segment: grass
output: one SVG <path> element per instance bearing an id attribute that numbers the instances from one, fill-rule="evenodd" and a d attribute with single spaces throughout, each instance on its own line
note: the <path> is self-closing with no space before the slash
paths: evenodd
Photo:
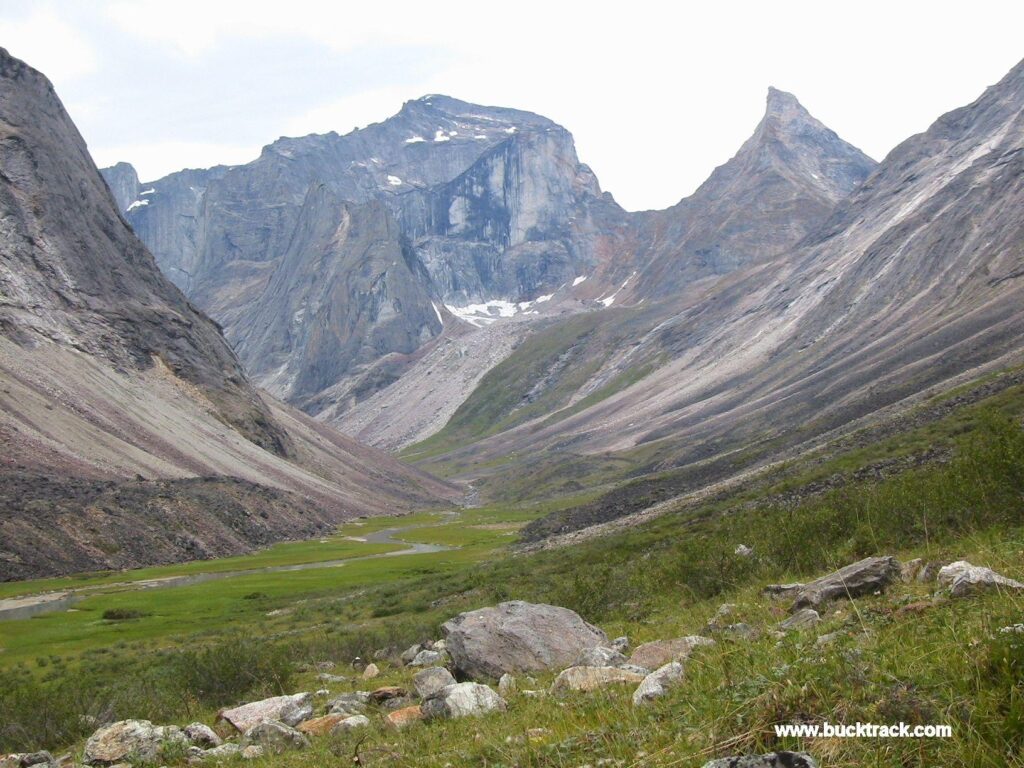
<path id="1" fill-rule="evenodd" d="M 760 594 L 765 583 L 808 579 L 872 553 L 941 561 L 964 558 L 1024 580 L 1024 436 L 1019 423 L 1020 392 L 1009 390 L 936 423 L 911 423 L 901 434 L 850 443 L 844 451 L 793 464 L 738 495 L 687 506 L 643 526 L 567 549 L 510 558 L 499 549 L 511 529 L 557 508 L 558 504 L 466 510 L 458 521 L 436 515 L 419 518 L 403 536 L 463 546 L 448 552 L 352 562 L 339 568 L 248 576 L 161 591 L 97 594 L 69 613 L 0 624 L 0 707 L 7 714 L 0 732 L 0 749 L 80 746 L 80 717 L 105 705 L 110 712 L 177 722 L 213 718 L 216 708 L 265 692 L 311 689 L 321 684 L 300 665 L 332 659 L 352 681 L 334 686 L 339 692 L 365 686 L 346 665 L 379 649 L 393 655 L 410 643 L 436 637 L 440 623 L 461 611 L 511 598 L 565 604 L 612 635 L 627 634 L 635 642 L 701 632 L 722 603 L 734 603 L 734 619 L 757 627 L 761 637 L 747 643 L 725 639 L 691 659 L 684 682 L 650 707 L 632 708 L 628 689 L 614 688 L 560 700 L 514 696 L 508 714 L 418 726 L 398 734 L 384 730 L 379 714 L 359 747 L 355 737 L 317 740 L 311 751 L 259 761 L 276 766 L 335 764 L 359 751 L 363 764 L 531 766 L 699 766 L 712 757 L 786 747 L 808 749 L 826 766 L 1024 765 L 1024 642 L 997 629 L 1020 621 L 1024 596 L 994 593 L 962 600 L 934 600 L 935 585 L 897 584 L 886 593 L 830 606 L 819 626 L 778 639 L 771 632 L 786 608 Z M 777 740 L 771 726 L 781 722 L 887 722 L 950 723 L 956 736 L 949 740 Z M 883 478 L 853 476 L 865 463 L 913 453 L 915 446 L 940 444 L 952 458 Z M 776 496 L 837 473 L 850 475 L 845 485 L 811 495 Z M 411 671 L 383 661 L 380 683 L 409 684 Z M 128 620 L 103 621 L 103 612 L 115 610 L 152 614 Z M 546 688 L 552 674 L 520 680 L 520 688 Z M 230 655 L 238 637 L 247 638 L 245 661 Z M 733 553 L 739 543 L 754 547 L 753 558 Z M 367 521 L 363 529 L 395 526 L 395 521 Z M 182 675 L 183 664 L 195 666 L 195 675 Z"/>

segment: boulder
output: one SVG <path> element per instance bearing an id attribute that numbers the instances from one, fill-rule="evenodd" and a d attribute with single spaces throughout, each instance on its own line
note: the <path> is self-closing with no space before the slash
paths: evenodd
<path id="1" fill-rule="evenodd" d="M 558 694 L 571 691 L 578 692 L 590 691 L 610 685 L 617 684 L 630 684 L 634 685 L 641 682 L 645 678 L 641 674 L 613 667 L 603 666 L 574 666 L 562 671 L 556 678 L 551 687 L 551 694 Z"/>
<path id="2" fill-rule="evenodd" d="M 59 763 L 49 751 L 44 750 L 30 753 L 19 753 L 7 755 L 0 755 L 0 768 L 57 768 Z"/>
<path id="3" fill-rule="evenodd" d="M 445 667 L 433 667 L 419 671 L 413 678 L 413 686 L 421 699 L 427 699 L 447 686 L 458 682 Z"/>
<path id="4" fill-rule="evenodd" d="M 442 625 L 448 651 L 457 669 L 470 678 L 498 678 L 504 673 L 534 672 L 565 667 L 573 662 L 581 651 L 607 643 L 607 637 L 601 630 L 587 623 L 577 613 L 562 607 L 513 601 L 461 614 Z"/>
<path id="5" fill-rule="evenodd" d="M 624 654 L 628 652 L 630 648 L 630 642 L 627 636 L 621 636 L 611 641 L 610 647 Z"/>
<path id="6" fill-rule="evenodd" d="M 784 631 L 800 630 L 814 625 L 820 622 L 821 618 L 818 612 L 811 608 L 805 608 L 797 611 L 778 625 Z"/>
<path id="7" fill-rule="evenodd" d="M 757 756 L 735 756 L 712 760 L 704 764 L 703 768 L 818 768 L 818 765 L 814 759 L 805 753 L 799 753 L 784 751 L 780 751 Z"/>
<path id="8" fill-rule="evenodd" d="M 1024 584 L 999 574 L 986 567 L 972 565 L 966 561 L 957 561 L 942 568 L 938 574 L 938 581 L 940 585 L 949 587 L 949 594 L 953 597 L 964 597 L 981 591 L 990 590 L 1019 591 L 1024 590 Z"/>
<path id="9" fill-rule="evenodd" d="M 258 745 L 249 745 L 242 748 L 238 753 L 243 760 L 250 760 L 257 759 L 263 756 L 264 752 L 263 748 Z"/>
<path id="10" fill-rule="evenodd" d="M 84 762 L 95 765 L 100 764 L 112 765 L 131 757 L 142 762 L 158 763 L 163 749 L 167 746 L 188 747 L 187 737 L 176 726 L 154 726 L 150 721 L 140 720 L 126 720 L 117 722 L 98 730 L 88 739 L 84 751 Z"/>
<path id="11" fill-rule="evenodd" d="M 380 672 L 378 666 L 374 663 L 369 663 L 364 669 L 362 673 L 362 679 L 367 680 L 375 678 L 379 676 Z"/>
<path id="12" fill-rule="evenodd" d="M 684 668 L 682 664 L 674 661 L 664 665 L 646 676 L 632 695 L 633 706 L 638 706 L 664 695 L 670 685 L 683 679 L 684 673 Z"/>
<path id="13" fill-rule="evenodd" d="M 642 644 L 635 648 L 629 660 L 630 664 L 649 669 L 657 669 L 672 661 L 685 661 L 691 654 L 696 647 L 714 645 L 713 639 L 694 635 L 669 640 L 655 641 Z"/>
<path id="14" fill-rule="evenodd" d="M 363 691 L 354 692 L 343 694 L 327 702 L 328 714 L 354 715 L 362 714 L 370 701 L 370 693 Z"/>
<path id="15" fill-rule="evenodd" d="M 222 711 L 220 717 L 229 723 L 243 734 L 259 723 L 275 721 L 289 726 L 294 726 L 313 716 L 313 697 L 311 693 L 300 693 L 295 695 L 274 697 L 250 703 L 234 708 Z"/>
<path id="16" fill-rule="evenodd" d="M 603 646 L 594 646 L 596 647 L 582 651 L 574 661 L 573 666 L 598 667 L 615 667 L 627 663 L 627 658 L 619 651 L 611 647 Z"/>
<path id="17" fill-rule="evenodd" d="M 915 581 L 924 567 L 925 563 L 922 558 L 915 558 L 905 562 L 901 565 L 900 578 L 905 583 L 909 583 Z"/>
<path id="18" fill-rule="evenodd" d="M 385 719 L 385 724 L 390 727 L 399 730 L 406 728 L 424 719 L 424 714 L 420 706 L 416 705 L 397 710 L 388 714 Z"/>
<path id="19" fill-rule="evenodd" d="M 482 715 L 494 711 L 505 711 L 506 702 L 492 689 L 486 685 L 470 682 L 465 682 L 447 686 L 423 703 L 422 712 L 425 719 L 446 718 L 457 718 Z"/>
<path id="20" fill-rule="evenodd" d="M 332 734 L 337 734 L 344 733 L 366 727 L 370 725 L 370 719 L 363 715 L 354 715 L 343 719 L 335 725 L 331 731 Z"/>
<path id="21" fill-rule="evenodd" d="M 831 600 L 856 597 L 883 590 L 900 577 L 900 563 L 892 556 L 885 557 L 870 557 L 844 567 L 834 572 L 807 584 L 797 593 L 791 610 L 795 611 L 805 608 L 816 608 Z"/>
<path id="22" fill-rule="evenodd" d="M 310 746 L 308 738 L 301 732 L 282 722 L 276 721 L 265 721 L 257 724 L 246 731 L 244 735 L 244 741 L 247 746 L 259 746 L 264 754 L 280 754 L 289 750 L 304 749 Z"/>
<path id="23" fill-rule="evenodd" d="M 208 726 L 202 723 L 195 722 L 186 726 L 182 729 L 185 736 L 191 744 L 205 748 L 215 748 L 219 746 L 223 743 L 221 738 Z"/>

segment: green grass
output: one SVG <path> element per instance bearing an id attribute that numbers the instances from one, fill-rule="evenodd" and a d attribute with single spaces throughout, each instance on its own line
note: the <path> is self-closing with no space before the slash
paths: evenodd
<path id="1" fill-rule="evenodd" d="M 68 747 L 85 735 L 75 723 L 102 699 L 118 702 L 115 712 L 183 723 L 260 691 L 311 689 L 320 682 L 293 665 L 333 659 L 343 675 L 351 658 L 437 636 L 439 624 L 459 612 L 511 598 L 566 605 L 614 635 L 628 634 L 634 643 L 699 632 L 724 602 L 736 604 L 734 618 L 760 629 L 760 638 L 751 642 L 722 641 L 692 658 L 683 683 L 650 707 L 634 709 L 622 687 L 564 699 L 512 697 L 508 714 L 426 725 L 397 734 L 382 729 L 380 713 L 359 749 L 369 764 L 532 766 L 698 766 L 711 757 L 783 747 L 809 749 L 824 766 L 1020 765 L 1024 739 L 1024 641 L 998 634 L 999 627 L 1021 621 L 1024 595 L 992 594 L 960 600 L 932 601 L 935 585 L 897 584 L 881 595 L 830 605 L 820 626 L 779 640 L 770 633 L 786 609 L 759 593 L 765 583 L 808 579 L 869 554 L 944 560 L 965 558 L 1024 580 L 1024 436 L 1018 419 L 1021 392 L 1006 390 L 980 406 L 961 409 L 939 422 L 908 425 L 904 432 L 790 465 L 737 495 L 685 506 L 643 526 L 567 549 L 509 558 L 499 548 L 506 530 L 567 503 L 465 510 L 457 520 L 438 515 L 416 519 L 408 537 L 464 545 L 449 552 L 353 562 L 339 568 L 241 577 L 184 588 L 96 595 L 79 604 L 80 612 L 0 624 L 0 704 L 8 714 L 0 748 Z M 857 739 L 778 742 L 771 729 L 777 722 L 890 722 L 953 724 L 955 739 L 926 741 Z M 940 443 L 952 458 L 877 481 L 870 476 L 817 495 L 781 500 L 771 495 L 810 481 Z M 276 767 L 351 762 L 358 737 L 318 740 L 310 752 L 259 761 Z M 235 633 L 253 639 L 244 651 L 255 673 L 210 693 L 204 682 L 240 665 L 232 654 Z M 412 672 L 383 662 L 380 683 L 408 684 Z M 23 739 L 42 718 L 52 741 Z M 546 688 L 550 674 L 520 681 L 520 687 Z M 130 620 L 102 620 L 108 610 L 143 614 Z M 185 663 L 199 670 L 185 685 L 176 682 Z M 733 554 L 740 542 L 755 547 L 750 559 Z M 825 633 L 838 633 L 833 643 L 819 648 L 815 640 Z M 368 685 L 354 679 L 337 687 L 338 692 Z M 534 740 L 522 738 L 529 727 L 547 729 Z M 393 527 L 396 521 L 374 521 L 368 526 Z"/>

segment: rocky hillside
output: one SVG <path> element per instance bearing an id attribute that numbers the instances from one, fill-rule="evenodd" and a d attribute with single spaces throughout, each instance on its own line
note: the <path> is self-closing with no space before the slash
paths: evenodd
<path id="1" fill-rule="evenodd" d="M 335 434 L 254 390 L 216 324 L 192 306 L 160 272 L 153 258 L 118 213 L 118 208 L 48 80 L 4 51 L 0 55 L 0 269 L 0 442 L 7 512 L 0 524 L 0 578 L 183 559 L 204 552 L 227 555 L 272 540 L 297 536 L 351 515 L 397 511 L 452 495 L 448 487 Z M 208 499 L 229 486 L 224 503 L 234 511 L 219 523 L 223 531 L 205 539 L 200 525 L 189 525 L 200 497 Z M 133 530 L 138 540 L 123 548 L 109 546 L 109 514 L 117 517 L 119 531 Z M 197 496 L 195 483 L 161 482 L 218 475 L 245 482 L 210 485 Z M 160 508 L 165 514 L 162 525 L 143 526 L 142 517 Z M 263 522 L 248 527 L 244 518 L 259 513 Z M 38 493 L 13 490 L 38 485 Z M 187 533 L 175 533 L 175 519 Z"/>
<path id="2" fill-rule="evenodd" d="M 662 473 L 588 505 L 586 519 L 620 515 L 808 446 L 816 437 L 841 428 L 969 371 L 1001 364 L 1021 352 L 1021 271 L 1024 224 L 1019 216 L 1024 140 L 1024 65 L 1019 66 L 972 104 L 941 117 L 928 131 L 903 143 L 795 249 L 708 283 L 665 314 L 646 306 L 629 311 L 638 328 L 611 356 L 598 349 L 578 352 L 594 371 L 561 394 L 562 407 L 441 456 L 447 466 L 519 493 L 553 489 L 554 479 L 571 477 L 580 485 Z M 493 373 L 504 378 L 524 368 L 514 354 Z M 507 469 L 481 468 L 500 456 L 524 456 Z M 568 351 L 551 330 L 550 366 Z"/>

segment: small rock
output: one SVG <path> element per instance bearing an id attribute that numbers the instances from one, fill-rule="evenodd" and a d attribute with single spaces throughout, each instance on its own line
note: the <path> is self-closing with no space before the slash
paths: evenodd
<path id="1" fill-rule="evenodd" d="M 334 669 L 336 665 L 334 661 L 327 660 L 318 662 L 314 665 L 315 669 L 320 672 L 328 672 Z"/>
<path id="2" fill-rule="evenodd" d="M 636 673 L 613 667 L 574 666 L 563 671 L 557 676 L 550 689 L 552 694 L 557 694 L 569 691 L 589 691 L 615 684 L 636 684 L 641 682 L 645 677 Z"/>
<path id="3" fill-rule="evenodd" d="M 447 686 L 458 682 L 445 667 L 433 667 L 419 671 L 413 678 L 413 685 L 420 699 L 427 699 Z"/>
<path id="4" fill-rule="evenodd" d="M 386 686 L 377 689 L 369 693 L 368 699 L 370 703 L 376 704 L 380 704 L 387 700 L 407 696 L 408 692 L 404 688 L 397 686 Z"/>
<path id="5" fill-rule="evenodd" d="M 96 731 L 87 741 L 84 751 L 84 762 L 91 764 L 113 764 L 124 760 L 130 756 L 144 762 L 154 763 L 158 761 L 164 746 L 171 745 L 187 746 L 187 740 L 183 733 L 175 726 L 154 726 L 150 721 L 140 720 L 126 720 L 117 722 Z"/>
<path id="6" fill-rule="evenodd" d="M 216 760 L 224 760 L 232 758 L 238 755 L 241 750 L 240 745 L 228 742 L 209 749 L 202 750 L 198 756 L 201 761 Z"/>
<path id="7" fill-rule="evenodd" d="M 222 739 L 208 726 L 202 723 L 195 722 L 186 726 L 182 729 L 184 734 L 189 741 L 194 745 L 206 748 L 215 748 L 219 746 L 223 743 Z"/>
<path id="8" fill-rule="evenodd" d="M 384 700 L 381 705 L 385 709 L 391 711 L 408 707 L 413 706 L 416 702 L 413 697 L 407 695 Z"/>
<path id="9" fill-rule="evenodd" d="M 1016 624 L 1000 628 L 998 631 L 1002 634 L 1024 634 L 1024 624 Z"/>
<path id="10" fill-rule="evenodd" d="M 819 648 L 824 647 L 833 643 L 843 635 L 839 632 L 834 632 L 830 633 L 824 634 L 818 637 L 815 642 L 815 646 Z"/>
<path id="11" fill-rule="evenodd" d="M 447 644 L 444 639 L 440 639 L 432 642 L 431 646 L 431 650 L 442 652 L 446 652 L 447 648 Z"/>
<path id="12" fill-rule="evenodd" d="M 249 745 L 241 749 L 239 753 L 240 757 L 245 760 L 250 760 L 257 759 L 263 756 L 264 752 L 263 748 L 257 745 Z"/>
<path id="13" fill-rule="evenodd" d="M 422 714 L 426 719 L 443 718 L 457 718 L 482 715 L 492 711 L 505 711 L 506 702 L 492 689 L 486 685 L 470 682 L 465 682 L 447 686 L 422 704 Z"/>
<path id="14" fill-rule="evenodd" d="M 973 565 L 966 561 L 957 561 L 940 569 L 938 576 L 939 585 L 948 586 L 950 597 L 965 597 L 981 591 L 989 590 L 1024 591 L 1024 584 L 1001 575 L 989 568 Z"/>
<path id="15" fill-rule="evenodd" d="M 734 550 L 734 554 L 741 557 L 751 557 L 754 553 L 753 549 L 743 544 L 739 544 Z"/>
<path id="16" fill-rule="evenodd" d="M 390 713 L 385 717 L 385 724 L 392 728 L 400 730 L 408 727 L 424 719 L 424 715 L 420 705 L 407 707 Z"/>
<path id="17" fill-rule="evenodd" d="M 257 724 L 245 732 L 244 739 L 247 746 L 259 746 L 264 753 L 280 754 L 288 750 L 303 749 L 310 747 L 309 739 L 301 732 L 282 722 L 274 721 L 266 721 Z"/>
<path id="18" fill-rule="evenodd" d="M 930 561 L 921 569 L 917 576 L 918 583 L 928 583 L 936 580 L 941 569 L 947 563 L 936 561 Z"/>
<path id="19" fill-rule="evenodd" d="M 345 718 L 338 722 L 331 731 L 332 734 L 337 734 L 359 729 L 370 726 L 370 722 L 369 718 L 363 715 L 353 715 Z"/>
<path id="20" fill-rule="evenodd" d="M 409 666 L 425 667 L 443 665 L 446 660 L 446 653 L 442 651 L 438 651 L 430 649 L 424 649 L 417 654 L 411 662 L 409 662 Z"/>
<path id="21" fill-rule="evenodd" d="M 817 762 L 805 753 L 797 753 L 785 751 L 780 751 L 757 756 L 735 756 L 712 760 L 704 764 L 703 768 L 818 768 Z"/>
<path id="22" fill-rule="evenodd" d="M 630 648 L 630 642 L 628 636 L 622 636 L 615 638 L 609 646 L 623 654 L 626 654 Z"/>
<path id="23" fill-rule="evenodd" d="M 362 714 L 365 710 L 370 701 L 370 693 L 363 691 L 354 692 L 343 694 L 331 700 L 327 703 L 328 713 L 332 714 L 353 715 Z"/>
<path id="24" fill-rule="evenodd" d="M 297 726 L 298 731 L 309 736 L 321 736 L 331 732 L 338 724 L 349 717 L 349 715 L 343 714 L 329 714 L 324 716 L 305 721 Z"/>
<path id="25" fill-rule="evenodd" d="M 326 673 L 322 673 L 316 676 L 320 682 L 331 684 L 345 683 L 349 681 L 347 677 Z"/>
<path id="26" fill-rule="evenodd" d="M 684 675 L 684 666 L 679 662 L 670 662 L 645 677 L 633 694 L 632 699 L 634 706 L 638 706 L 664 695 L 670 685 L 682 679 Z"/>
<path id="27" fill-rule="evenodd" d="M 362 673 L 362 679 L 367 680 L 377 677 L 380 673 L 378 666 L 374 663 L 369 663 L 364 669 Z"/>
<path id="28" fill-rule="evenodd" d="M 751 641 L 758 637 L 758 630 L 748 624 L 740 622 L 723 626 L 717 632 L 739 640 Z"/>
<path id="29" fill-rule="evenodd" d="M 517 682 L 515 677 L 508 673 L 504 673 L 500 678 L 498 684 L 498 694 L 504 698 L 508 698 L 517 692 Z"/>
<path id="30" fill-rule="evenodd" d="M 769 584 L 762 589 L 762 594 L 773 599 L 786 599 L 794 596 L 804 588 L 805 584 L 801 583 L 790 583 L 786 584 Z"/>
<path id="31" fill-rule="evenodd" d="M 779 627 L 785 631 L 800 630 L 814 625 L 820 622 L 821 618 L 818 612 L 811 608 L 805 608 L 798 611 L 780 623 Z"/>
<path id="32" fill-rule="evenodd" d="M 842 598 L 851 598 L 883 590 L 900 575 L 900 562 L 893 557 L 870 557 L 849 565 L 805 585 L 797 594 L 790 610 L 795 611 L 805 608 L 816 608 L 829 601 Z"/>
<path id="33" fill-rule="evenodd" d="M 714 640 L 701 636 L 694 635 L 668 640 L 648 642 L 636 647 L 629 660 L 630 664 L 649 669 L 656 669 L 672 661 L 685 661 L 697 647 L 714 645 Z"/>
<path id="34" fill-rule="evenodd" d="M 595 646 L 595 647 L 582 651 L 574 661 L 573 666 L 584 667 L 616 667 L 627 662 L 626 657 L 620 652 L 613 648 L 605 646 Z"/>
<path id="35" fill-rule="evenodd" d="M 424 648 L 422 644 L 417 643 L 411 646 L 400 655 L 400 659 L 403 665 L 409 665 Z"/>
<path id="36" fill-rule="evenodd" d="M 917 576 L 919 575 L 925 564 L 923 558 L 915 558 L 905 562 L 901 566 L 900 578 L 905 583 L 909 583 L 916 580 Z"/>
<path id="37" fill-rule="evenodd" d="M 279 722 L 289 726 L 294 726 L 312 717 L 313 711 L 313 697 L 311 693 L 301 693 L 293 695 L 273 697 L 223 711 L 220 717 L 232 725 L 240 732 L 245 733 L 254 726 L 264 722 Z"/>

